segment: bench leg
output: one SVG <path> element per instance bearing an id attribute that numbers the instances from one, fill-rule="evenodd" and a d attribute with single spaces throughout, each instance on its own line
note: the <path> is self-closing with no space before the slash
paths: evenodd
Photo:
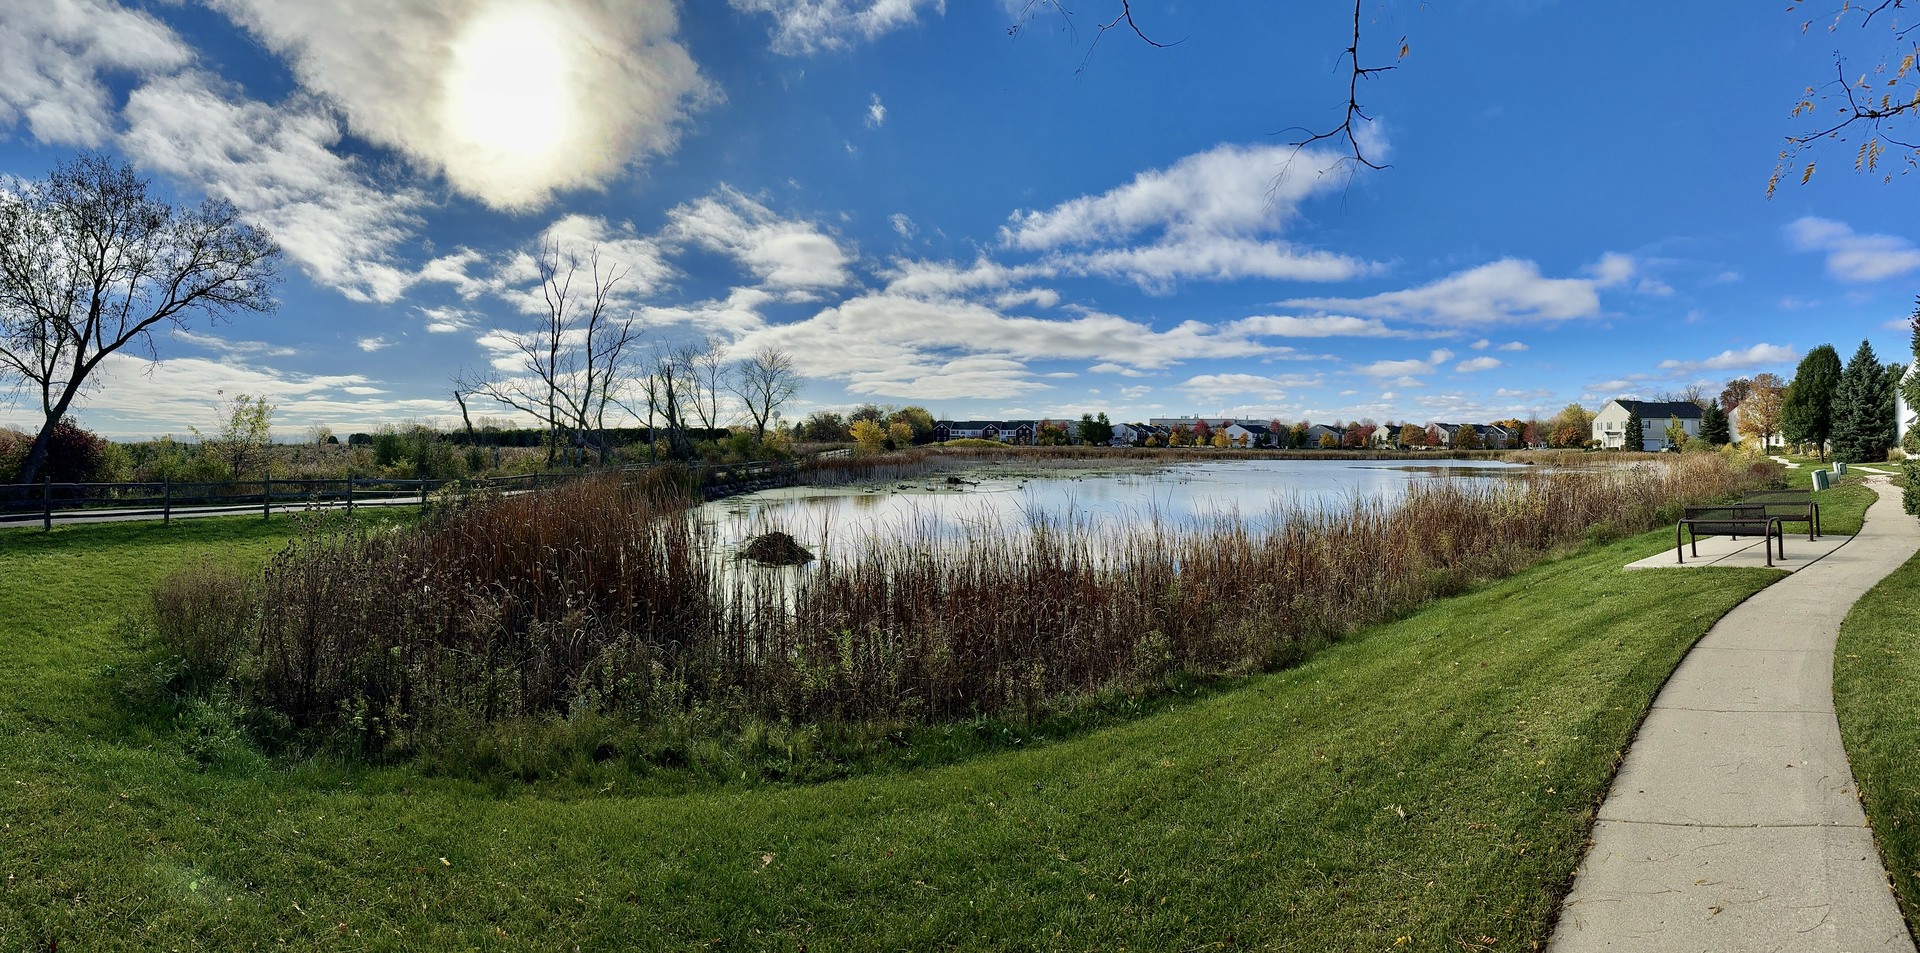
<path id="1" fill-rule="evenodd" d="M 1676 562 L 1684 566 L 1684 545 L 1683 538 L 1684 524 L 1678 524 L 1676 527 Z"/>

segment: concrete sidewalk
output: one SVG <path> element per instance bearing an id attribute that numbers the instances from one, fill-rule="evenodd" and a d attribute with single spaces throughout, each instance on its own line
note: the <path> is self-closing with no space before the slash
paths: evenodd
<path id="1" fill-rule="evenodd" d="M 1920 549 L 1920 522 L 1899 510 L 1899 491 L 1876 479 L 1878 495 L 1861 533 L 1845 546 L 1764 590 L 1723 617 L 1685 658 L 1654 702 L 1600 810 L 1592 841 L 1549 943 L 1549 951 L 1914 951 L 1860 805 L 1835 718 L 1831 690 L 1834 648 L 1841 619 L 1863 593 Z"/>

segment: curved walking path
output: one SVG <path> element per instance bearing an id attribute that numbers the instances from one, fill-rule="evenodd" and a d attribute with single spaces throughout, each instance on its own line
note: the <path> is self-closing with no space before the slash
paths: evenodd
<path id="1" fill-rule="evenodd" d="M 1920 549 L 1920 523 L 1899 510 L 1899 491 L 1878 478 L 1870 484 L 1879 495 L 1859 535 L 1823 559 L 1771 585 L 1724 616 L 1684 659 L 1655 700 L 1600 810 L 1592 841 L 1549 942 L 1550 953 L 1585 951 L 1915 951 L 1864 817 L 1835 717 L 1831 689 L 1835 643 L 1842 618 L 1858 597 Z"/>

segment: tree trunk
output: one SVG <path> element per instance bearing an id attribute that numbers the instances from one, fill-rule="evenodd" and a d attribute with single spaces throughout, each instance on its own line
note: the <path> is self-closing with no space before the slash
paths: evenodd
<path id="1" fill-rule="evenodd" d="M 53 431 L 64 417 L 78 391 L 78 387 L 70 387 L 47 416 L 28 454 L 16 479 L 20 484 L 31 483 L 36 480 L 50 453 L 51 437 Z"/>

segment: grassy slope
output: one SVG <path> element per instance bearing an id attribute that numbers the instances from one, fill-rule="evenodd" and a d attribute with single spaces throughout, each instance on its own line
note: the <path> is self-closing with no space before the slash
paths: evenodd
<path id="1" fill-rule="evenodd" d="M 1836 653 L 1835 702 L 1845 743 L 1868 815 L 1910 927 L 1920 932 L 1920 761 L 1915 754 L 1920 748 L 1920 555 L 1882 581 L 1853 607 L 1843 624 Z"/>
<path id="2" fill-rule="evenodd" d="M 638 947 L 907 948 L 1186 948 L 1212 944 L 1321 950 L 1382 948 L 1447 949 L 1489 938 L 1509 950 L 1543 938 L 1614 764 L 1655 690 L 1692 641 L 1729 607 L 1775 577 L 1765 570 L 1627 574 L 1618 566 L 1671 544 L 1663 531 L 1547 565 L 1333 647 L 1301 666 L 1148 718 L 1043 747 L 978 758 L 950 767 L 790 788 L 698 787 L 675 797 L 627 797 L 619 787 L 536 794 L 387 770 L 273 766 L 240 758 L 203 771 L 178 732 L 121 717 L 102 669 L 137 659 L 114 624 L 166 567 L 208 552 L 257 558 L 277 543 L 276 530 L 248 521 L 195 521 L 172 530 L 112 527 L 0 538 L 0 947 L 234 948 L 283 940 L 355 948 L 551 948 L 612 937 Z"/>

